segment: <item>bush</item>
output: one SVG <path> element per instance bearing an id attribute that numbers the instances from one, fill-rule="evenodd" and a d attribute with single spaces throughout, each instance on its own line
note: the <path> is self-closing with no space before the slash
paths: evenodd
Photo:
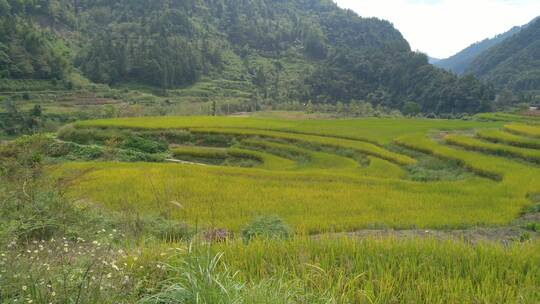
<path id="1" fill-rule="evenodd" d="M 68 125 L 61 128 L 58 132 L 58 138 L 63 140 L 75 142 L 79 144 L 91 144 L 100 143 L 115 137 L 119 137 L 120 135 L 117 131 L 113 131 L 104 129 L 91 128 L 87 129 L 78 129 L 72 125 Z"/>
<path id="2" fill-rule="evenodd" d="M 168 266 L 168 271 L 172 278 L 164 282 L 162 290 L 156 294 L 142 299 L 139 304 L 162 304 L 185 303 L 218 303 L 222 304 L 237 303 L 244 303 L 242 294 L 246 287 L 244 284 L 236 279 L 236 274 L 224 267 L 222 260 L 222 254 L 211 256 L 209 252 L 205 255 L 194 253 L 191 248 L 186 257 L 180 257 L 180 265 Z"/>
<path id="3" fill-rule="evenodd" d="M 540 232 L 540 223 L 536 223 L 532 222 L 533 223 L 528 223 L 525 225 L 525 229 L 528 230 L 535 232 Z"/>
<path id="4" fill-rule="evenodd" d="M 124 162 L 163 162 L 166 157 L 162 154 L 152 154 L 129 150 L 113 149 L 109 152 L 111 153 L 110 157 L 116 160 Z"/>
<path id="5" fill-rule="evenodd" d="M 140 152 L 149 153 L 159 153 L 164 152 L 168 150 L 168 145 L 166 141 L 160 140 L 152 140 L 138 136 L 132 135 L 126 138 L 121 145 L 122 148 L 135 150 Z"/>
<path id="6" fill-rule="evenodd" d="M 184 223 L 167 219 L 157 215 L 146 215 L 141 217 L 137 215 L 136 217 L 129 217 L 117 220 L 123 231 L 133 234 L 136 237 L 147 236 L 151 236 L 157 239 L 168 241 L 177 241 L 188 240 L 192 237 L 193 233 L 189 226 Z"/>
<path id="7" fill-rule="evenodd" d="M 242 237 L 245 242 L 249 242 L 251 240 L 255 238 L 279 238 L 284 239 L 289 237 L 291 233 L 289 227 L 277 216 L 273 215 L 271 216 L 263 216 L 253 219 L 251 223 L 246 227 L 242 230 Z"/>
<path id="8" fill-rule="evenodd" d="M 90 237 L 94 227 L 104 227 L 108 225 L 107 221 L 99 214 L 86 207 L 79 207 L 66 201 L 57 191 L 44 189 L 33 184 L 28 183 L 23 191 L 16 188 L 4 189 L 4 197 L 0 205 L 0 241 L 6 241 L 17 240 L 21 242 L 28 242 L 34 240 L 40 240 L 49 239 L 52 237 L 65 236 L 75 240 L 78 237 Z"/>
<path id="9" fill-rule="evenodd" d="M 100 158 L 104 155 L 103 149 L 98 146 L 84 146 L 73 143 L 51 141 L 46 154 L 51 157 L 56 158 L 64 157 L 73 160 L 95 160 Z"/>

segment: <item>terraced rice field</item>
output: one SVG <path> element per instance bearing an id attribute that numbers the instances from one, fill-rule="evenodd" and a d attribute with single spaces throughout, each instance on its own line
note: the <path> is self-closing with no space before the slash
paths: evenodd
<path id="1" fill-rule="evenodd" d="M 430 228 L 434 229 L 505 225 L 517 218 L 524 209 L 534 203 L 528 198 L 540 192 L 540 153 L 535 135 L 540 130 L 539 126 L 498 122 L 404 119 L 310 120 L 265 119 L 261 118 L 161 117 L 86 121 L 75 124 L 76 131 L 106 137 L 118 130 L 126 130 L 152 137 L 174 138 L 170 143 L 170 157 L 191 163 L 66 163 L 50 169 L 55 176 L 67 177 L 78 172 L 87 172 L 70 185 L 69 194 L 75 198 L 90 201 L 114 210 L 128 210 L 133 212 L 165 214 L 201 227 L 212 226 L 238 230 L 257 215 L 278 214 L 298 232 L 311 233 L 354 230 L 375 227 L 398 228 Z M 410 175 L 423 163 L 422 158 L 432 156 L 468 172 L 457 178 L 444 178 L 428 181 L 417 181 Z M 218 139 L 220 147 L 198 144 Z M 183 136 L 171 136 L 178 131 Z"/>

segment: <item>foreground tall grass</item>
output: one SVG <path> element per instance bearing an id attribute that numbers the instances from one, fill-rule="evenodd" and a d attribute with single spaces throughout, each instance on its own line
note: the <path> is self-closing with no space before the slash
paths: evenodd
<path id="1" fill-rule="evenodd" d="M 540 253 L 538 243 L 512 245 L 508 247 L 492 244 L 482 244 L 475 246 L 456 241 L 376 239 L 358 240 L 347 238 L 334 238 L 320 239 L 296 238 L 288 241 L 272 240 L 257 240 L 249 243 L 235 242 L 211 246 L 210 254 L 205 247 L 192 249 L 167 262 L 177 279 L 164 284 L 161 296 L 172 296 L 172 301 L 145 303 L 175 303 L 193 289 L 200 291 L 199 297 L 203 303 L 532 303 L 536 303 L 540 295 L 539 283 L 540 273 Z M 195 259 L 204 265 L 192 271 L 185 271 L 185 264 L 190 265 Z M 212 274 L 205 272 L 205 277 L 200 277 L 199 271 L 207 269 L 206 265 L 212 266 L 216 273 Z M 220 300 L 206 302 L 216 291 L 220 291 Z M 235 274 L 227 277 L 219 274 Z"/>

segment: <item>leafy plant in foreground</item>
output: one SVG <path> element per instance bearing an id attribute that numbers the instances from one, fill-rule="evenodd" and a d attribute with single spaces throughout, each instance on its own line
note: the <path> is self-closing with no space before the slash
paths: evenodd
<path id="1" fill-rule="evenodd" d="M 257 217 L 242 230 L 242 237 L 245 242 L 249 242 L 251 240 L 255 238 L 281 238 L 283 239 L 288 238 L 291 234 L 289 227 L 277 216 L 272 215 L 270 216 L 265 216 Z"/>

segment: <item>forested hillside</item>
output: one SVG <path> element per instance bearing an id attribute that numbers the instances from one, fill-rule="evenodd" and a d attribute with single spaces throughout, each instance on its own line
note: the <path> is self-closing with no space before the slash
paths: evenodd
<path id="1" fill-rule="evenodd" d="M 484 53 L 471 63 L 469 71 L 478 76 L 493 83 L 499 88 L 505 88 L 515 92 L 519 92 L 536 91 L 540 90 L 540 18 L 536 20 L 520 32 Z"/>
<path id="2" fill-rule="evenodd" d="M 220 90 L 229 90 L 246 98 L 263 102 L 348 103 L 352 100 L 363 100 L 379 105 L 400 110 L 414 103 L 425 113 L 471 113 L 489 110 L 494 91 L 473 77 L 460 78 L 429 65 L 427 56 L 412 52 L 407 42 L 391 24 L 383 20 L 362 18 L 353 12 L 339 8 L 330 0 L 131 0 L 106 1 L 102 0 L 0 0 L 0 77 L 20 79 L 46 79 L 65 80 L 67 75 L 80 73 L 94 82 L 115 85 L 133 83 L 168 89 L 183 88 L 210 82 Z"/>
<path id="3" fill-rule="evenodd" d="M 444 69 L 449 70 L 459 75 L 463 74 L 469 67 L 472 62 L 480 55 L 492 47 L 502 42 L 508 38 L 519 32 L 523 28 L 517 26 L 504 33 L 496 36 L 492 38 L 488 38 L 482 41 L 473 44 L 456 54 L 450 57 L 433 63 L 434 65 Z"/>

